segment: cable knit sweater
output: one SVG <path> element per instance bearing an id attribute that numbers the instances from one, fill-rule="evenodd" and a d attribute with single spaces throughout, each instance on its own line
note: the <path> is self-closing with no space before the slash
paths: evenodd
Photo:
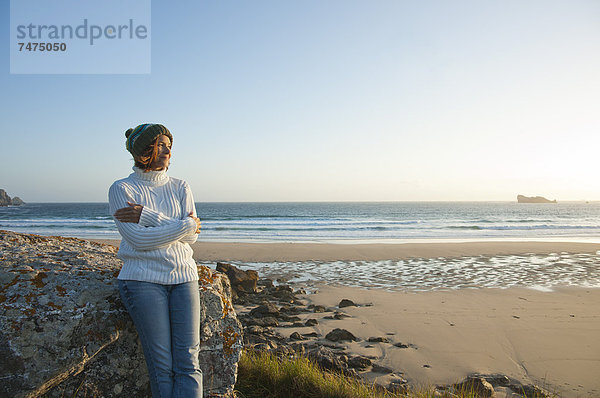
<path id="1" fill-rule="evenodd" d="M 185 181 L 169 177 L 164 170 L 144 172 L 134 166 L 134 173 L 113 183 L 109 190 L 109 206 L 111 215 L 119 208 L 127 207 L 129 202 L 143 205 L 139 223 L 124 223 L 114 219 L 122 239 L 117 255 L 124 263 L 117 279 L 143 281 L 164 284 L 175 284 L 198 280 L 197 268 L 192 256 L 193 252 L 190 246 L 197 238 L 195 221 L 187 215 L 191 212 L 196 215 L 191 189 Z"/>

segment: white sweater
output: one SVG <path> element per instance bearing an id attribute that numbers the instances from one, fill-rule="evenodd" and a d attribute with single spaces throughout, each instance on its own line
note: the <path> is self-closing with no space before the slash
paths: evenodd
<path id="1" fill-rule="evenodd" d="M 191 212 L 196 215 L 191 189 L 185 181 L 169 177 L 164 170 L 144 172 L 133 166 L 134 173 L 113 183 L 109 190 L 109 212 L 113 214 L 117 209 L 127 207 L 129 202 L 143 205 L 139 223 L 124 223 L 114 219 L 122 239 L 117 256 L 123 260 L 123 266 L 117 279 L 143 281 L 164 284 L 176 284 L 198 280 L 197 266 L 192 257 L 193 253 L 190 244 L 195 242 L 197 238 L 195 221 L 187 215 Z"/>

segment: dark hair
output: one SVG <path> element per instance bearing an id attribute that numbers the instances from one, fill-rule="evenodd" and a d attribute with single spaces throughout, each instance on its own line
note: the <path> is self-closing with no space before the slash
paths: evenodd
<path id="1" fill-rule="evenodd" d="M 161 135 L 158 135 L 145 149 L 142 155 L 138 156 L 139 157 L 134 157 L 135 166 L 143 170 L 146 172 L 150 170 L 151 166 L 158 158 L 158 140 Z M 171 138 L 167 136 L 170 139 Z"/>

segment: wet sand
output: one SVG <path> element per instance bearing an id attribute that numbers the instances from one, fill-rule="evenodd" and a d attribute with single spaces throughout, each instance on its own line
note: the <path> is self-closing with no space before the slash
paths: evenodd
<path id="1" fill-rule="evenodd" d="M 364 260 L 369 261 L 414 258 L 454 257 L 484 255 L 504 255 L 532 253 L 539 254 L 545 254 L 558 252 L 581 253 L 595 253 L 600 250 L 600 243 L 491 241 L 493 242 L 449 242 L 385 244 L 381 243 L 373 244 L 341 244 L 319 243 L 253 243 L 221 242 L 197 242 L 192 245 L 194 252 L 194 258 L 198 261 L 214 262 L 220 261 L 259 262 L 284 261 L 305 261 L 309 260 L 332 261 Z M 94 240 L 100 242 L 112 244 L 118 246 L 119 240 Z"/>

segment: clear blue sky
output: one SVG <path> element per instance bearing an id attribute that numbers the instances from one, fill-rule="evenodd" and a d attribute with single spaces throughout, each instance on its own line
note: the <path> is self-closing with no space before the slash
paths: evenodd
<path id="1" fill-rule="evenodd" d="M 27 201 L 106 201 L 107 189 L 113 181 L 131 173 L 132 158 L 124 147 L 124 130 L 143 122 L 163 122 L 175 136 L 170 175 L 188 180 L 198 201 L 479 200 L 515 200 L 516 194 L 541 195 L 560 200 L 600 200 L 600 72 L 600 1 L 524 1 L 520 0 L 456 1 L 255 0 L 251 1 L 152 1 L 152 62 L 150 75 L 9 75 L 9 1 L 2 1 L 1 88 L 3 168 L 0 172 L 0 188 Z"/>

